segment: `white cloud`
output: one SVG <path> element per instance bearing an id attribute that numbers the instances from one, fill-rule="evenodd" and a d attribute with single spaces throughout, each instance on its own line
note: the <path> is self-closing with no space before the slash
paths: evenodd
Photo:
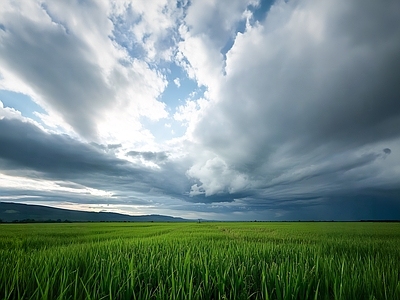
<path id="1" fill-rule="evenodd" d="M 35 179 L 19 176 L 12 176 L 4 174 L 0 171 L 0 188 L 5 189 L 13 189 L 33 192 L 38 191 L 45 191 L 49 193 L 67 193 L 79 195 L 89 195 L 99 197 L 105 197 L 107 198 L 112 196 L 112 192 L 102 190 L 88 187 L 78 184 L 71 182 L 60 182 L 50 180 L 40 179 Z"/>
<path id="2" fill-rule="evenodd" d="M 15 119 L 19 120 L 23 122 L 28 122 L 40 128 L 45 131 L 45 129 L 39 123 L 35 121 L 30 118 L 24 117 L 21 113 L 21 112 L 13 108 L 7 107 L 5 107 L 0 98 L 0 120 L 5 119 L 3 118 L 11 119 Z"/>
<path id="3" fill-rule="evenodd" d="M 202 98 L 195 100 L 187 100 L 184 105 L 178 106 L 174 115 L 173 116 L 174 120 L 179 121 L 182 125 L 187 127 L 185 135 L 185 139 L 192 141 L 197 140 L 193 133 L 196 128 L 198 122 L 202 117 L 207 108 L 210 104 L 209 100 Z"/>
<path id="4" fill-rule="evenodd" d="M 141 117 L 145 117 L 156 120 L 167 116 L 165 105 L 157 100 L 167 83 L 163 75 L 149 66 L 146 62 L 130 57 L 126 50 L 112 40 L 114 24 L 109 20 L 114 8 L 107 1 L 83 4 L 79 2 L 66 3 L 13 1 L 5 3 L 0 18 L 5 30 L 0 30 L 0 68 L 3 78 L 3 86 L 16 91 L 16 81 L 25 83 L 26 89 L 47 112 L 52 120 L 61 119 L 72 127 L 80 135 L 90 140 L 103 140 L 111 136 L 123 136 L 122 126 L 125 132 L 133 133 L 137 129 L 140 136 L 142 129 L 136 125 Z M 115 128 L 118 132 L 113 132 L 109 119 L 117 119 L 122 125 Z"/>
<path id="5" fill-rule="evenodd" d="M 185 124 L 187 124 L 191 121 L 196 118 L 196 113 L 200 110 L 201 106 L 201 105 L 206 103 L 206 99 L 201 99 L 197 100 L 187 100 L 185 104 L 177 107 L 177 111 L 174 115 L 174 119 L 181 122 Z"/>
<path id="6" fill-rule="evenodd" d="M 197 0 L 192 2 L 191 5 L 188 9 L 187 15 L 185 19 L 185 22 L 189 28 L 193 36 L 199 35 L 209 37 L 215 47 L 221 49 L 230 37 L 234 36 L 237 24 L 243 17 L 243 13 L 249 5 L 256 5 L 261 1 L 247 0 L 233 0 L 228 3 L 230 4 L 215 0 L 209 0 L 205 1 Z"/>
<path id="7" fill-rule="evenodd" d="M 63 132 L 63 131 L 71 136 L 76 136 L 76 134 L 71 126 L 64 121 L 59 115 L 53 114 L 51 115 L 43 113 L 34 112 L 33 114 L 39 118 L 43 124 L 47 126 L 53 130 L 58 133 Z"/>
<path id="8" fill-rule="evenodd" d="M 199 86 L 203 85 L 209 88 L 216 87 L 216 83 L 219 82 L 220 78 L 223 74 L 224 59 L 218 48 L 213 47 L 210 40 L 207 36 L 193 36 L 188 31 L 183 35 L 184 41 L 179 43 L 179 52 L 181 56 L 177 56 L 182 58 L 180 63 L 186 70 L 190 78 L 196 80 Z"/>
<path id="9" fill-rule="evenodd" d="M 190 193 L 191 196 L 196 196 L 201 194 L 205 194 L 205 196 L 209 196 L 220 193 L 234 193 L 243 191 L 248 188 L 250 183 L 246 175 L 238 172 L 229 166 L 219 157 L 215 157 L 207 160 L 204 164 L 199 163 L 194 165 L 188 170 L 187 174 L 189 177 L 198 178 L 201 184 L 192 185 Z"/>
<path id="10" fill-rule="evenodd" d="M 146 61 L 169 60 L 172 58 L 175 49 L 175 29 L 179 24 L 183 13 L 183 9 L 177 9 L 177 5 L 175 1 L 169 0 L 156 0 L 154 1 L 120 1 L 113 4 L 113 12 L 114 16 L 120 19 L 123 24 L 124 30 L 118 34 L 124 36 L 125 41 L 128 45 L 128 48 L 133 49 L 137 46 L 144 50 Z"/>
<path id="11" fill-rule="evenodd" d="M 6 107 L 4 107 L 4 105 L 0 99 L 0 119 L 7 118 L 16 118 L 22 120 L 23 118 L 20 111 L 19 113 L 19 111 L 12 108 Z"/>
<path id="12" fill-rule="evenodd" d="M 225 60 L 224 56 L 221 52 L 226 43 L 233 37 L 239 21 L 246 17 L 242 14 L 250 4 L 255 5 L 260 1 L 238 0 L 230 1 L 229 5 L 219 1 L 209 0 L 211 1 L 192 1 L 187 11 L 187 14 L 182 25 L 179 29 L 180 35 L 183 40 L 179 44 L 179 51 L 176 58 L 191 78 L 196 80 L 199 86 L 203 85 L 207 87 L 212 94 L 218 88 L 218 84 L 222 79 L 224 72 Z"/>
<path id="13" fill-rule="evenodd" d="M 179 78 L 175 78 L 174 81 L 175 85 L 179 88 L 181 84 L 180 83 L 180 79 Z"/>

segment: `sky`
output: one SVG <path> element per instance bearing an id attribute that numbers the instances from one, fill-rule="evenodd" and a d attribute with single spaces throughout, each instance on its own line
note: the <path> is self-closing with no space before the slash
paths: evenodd
<path id="1" fill-rule="evenodd" d="M 157 214 L 214 220 L 331 220 L 400 219 L 400 2 L 396 0 L 321 0 L 230 0 L 151 0 L 73 0 L 69 1 L 3 0 L 0 12 L 0 201 L 25 203 L 90 211 L 109 211 L 134 215 Z"/>

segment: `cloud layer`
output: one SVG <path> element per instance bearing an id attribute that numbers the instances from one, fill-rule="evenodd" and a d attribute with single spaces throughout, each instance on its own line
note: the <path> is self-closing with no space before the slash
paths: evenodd
<path id="1" fill-rule="evenodd" d="M 206 194 L 228 191 L 236 185 L 232 177 L 242 182 L 247 177 L 251 186 L 268 187 L 277 182 L 295 182 L 309 178 L 320 178 L 324 174 L 338 175 L 337 172 L 348 172 L 369 164 L 386 166 L 383 161 L 378 163 L 377 158 L 387 157 L 388 151 L 382 152 L 386 145 L 398 145 L 398 134 L 400 105 L 398 105 L 399 86 L 398 81 L 400 56 L 398 39 L 399 27 L 384 30 L 391 25 L 395 25 L 395 11 L 372 4 L 360 7 L 354 3 L 337 3 L 333 7 L 326 2 L 317 4 L 304 1 L 300 3 L 278 2 L 273 6 L 264 22 L 256 25 L 243 34 L 239 33 L 232 48 L 227 55 L 225 80 L 220 85 L 218 97 L 215 104 L 207 108 L 193 133 L 198 143 L 212 150 L 212 156 L 190 172 L 192 176 L 200 178 L 202 188 Z M 371 28 L 381 32 L 380 36 L 371 35 Z M 335 184 L 335 180 L 327 180 L 325 184 Z M 368 22 L 368 26 L 353 23 L 358 22 Z M 223 178 L 229 183 L 224 185 Z M 214 189 L 218 183 L 220 188 Z"/>
<path id="2" fill-rule="evenodd" d="M 399 2 L 392 0 L 381 3 L 374 1 L 264 1 L 236 0 L 228 5 L 215 1 L 126 1 L 114 3 L 105 0 L 69 3 L 7 1 L 0 15 L 0 89 L 26 94 L 46 111 L 37 122 L 0 103 L 0 173 L 6 183 L 0 186 L 1 196 L 8 198 L 25 196 L 54 199 L 58 196 L 65 202 L 120 205 L 119 209 L 132 212 L 128 206 L 185 216 L 199 215 L 215 219 L 338 219 L 399 218 L 400 156 L 400 24 L 398 20 Z M 178 96 L 161 101 L 167 87 L 174 87 Z M 171 138 L 157 139 L 167 129 L 171 131 Z M 32 180 L 40 181 L 40 188 L 34 189 Z M 172 136 L 183 128 L 186 132 L 181 136 Z M 188 97 L 177 99 L 184 89 Z M 25 184 L 16 184 L 16 178 Z"/>

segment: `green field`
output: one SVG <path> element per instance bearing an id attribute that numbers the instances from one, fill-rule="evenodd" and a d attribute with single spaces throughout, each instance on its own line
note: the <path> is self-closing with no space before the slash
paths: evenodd
<path id="1" fill-rule="evenodd" d="M 400 299 L 400 223 L 162 223 L 75 223 L 71 224 L 0 224 L 0 299 L 6 299 Z"/>

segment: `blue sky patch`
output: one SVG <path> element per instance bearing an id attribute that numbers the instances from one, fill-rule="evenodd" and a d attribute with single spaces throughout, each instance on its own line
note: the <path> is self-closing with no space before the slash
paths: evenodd
<path id="1" fill-rule="evenodd" d="M 22 116 L 30 118 L 36 121 L 41 122 L 41 121 L 38 117 L 34 115 L 34 112 L 42 113 L 45 114 L 46 112 L 28 96 L 24 94 L 6 90 L 0 90 L 0 100 L 5 107 L 9 107 L 21 112 Z"/>

